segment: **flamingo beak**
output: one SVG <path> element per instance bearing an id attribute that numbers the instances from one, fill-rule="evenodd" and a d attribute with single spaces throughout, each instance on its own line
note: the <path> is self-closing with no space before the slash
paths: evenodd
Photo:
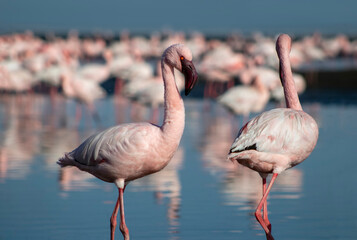
<path id="1" fill-rule="evenodd" d="M 185 59 L 181 59 L 182 71 L 185 77 L 185 95 L 187 96 L 193 88 L 196 83 L 197 82 L 198 76 L 197 72 L 192 62 Z"/>

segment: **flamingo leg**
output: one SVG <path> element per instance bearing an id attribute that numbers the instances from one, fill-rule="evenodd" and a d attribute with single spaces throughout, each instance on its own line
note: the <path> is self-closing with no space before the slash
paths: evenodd
<path id="1" fill-rule="evenodd" d="M 120 219 L 121 217 L 120 229 L 124 237 L 124 240 L 129 240 L 129 231 L 127 227 L 125 222 L 124 207 L 124 199 L 123 201 L 124 188 L 119 188 L 119 192 L 120 208 Z"/>
<path id="2" fill-rule="evenodd" d="M 117 77 L 115 81 L 114 92 L 114 93 L 116 96 L 120 94 L 122 90 L 124 83 L 122 79 Z"/>
<path id="3" fill-rule="evenodd" d="M 271 232 L 271 224 L 268 218 L 268 210 L 267 205 L 267 201 L 266 199 L 263 205 L 263 218 L 270 232 Z M 266 192 L 266 178 L 262 178 L 263 180 L 263 196 Z"/>
<path id="4" fill-rule="evenodd" d="M 274 173 L 270 183 L 263 196 L 256 210 L 255 215 L 257 220 L 263 228 L 266 234 L 267 238 L 267 240 L 274 240 L 273 235 L 272 237 L 271 232 L 268 227 L 262 216 L 262 213 L 261 213 L 264 203 L 266 203 L 267 198 L 270 191 L 275 180 L 278 175 L 277 173 Z"/>
<path id="5" fill-rule="evenodd" d="M 114 209 L 114 210 L 110 219 L 111 233 L 111 240 L 114 240 L 115 229 L 117 225 L 117 215 L 120 203 L 119 195 Z"/>

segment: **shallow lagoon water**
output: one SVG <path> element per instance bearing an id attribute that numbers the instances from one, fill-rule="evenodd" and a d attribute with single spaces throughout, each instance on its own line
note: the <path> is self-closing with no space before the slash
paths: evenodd
<path id="1" fill-rule="evenodd" d="M 55 162 L 66 151 L 70 151 L 91 134 L 118 123 L 153 120 L 150 109 L 139 106 L 121 98 L 109 97 L 95 103 L 101 118 L 100 124 L 95 124 L 84 107 L 78 127 L 75 119 L 76 103 L 58 96 L 54 101 L 47 96 L 38 95 L 28 96 L 5 95 L 0 97 L 0 239 L 108 239 L 110 234 L 109 221 L 118 193 L 114 185 L 99 180 L 74 168 L 59 169 Z M 235 165 L 225 160 L 228 150 L 244 120 L 240 117 L 234 116 L 212 100 L 185 98 L 186 116 L 186 125 L 179 149 L 171 163 L 161 172 L 130 183 L 124 196 L 127 223 L 132 239 L 266 239 L 262 229 L 257 223 L 253 214 L 261 195 L 261 181 L 258 174 L 244 167 Z M 306 161 L 279 176 L 268 200 L 270 220 L 274 239 L 357 239 L 357 208 L 355 201 L 357 194 L 355 174 L 356 170 L 357 104 L 338 101 L 317 101 L 316 93 L 312 99 L 307 92 L 302 98 L 303 109 L 313 116 L 320 126 L 320 136 L 316 148 Z M 277 104 L 270 102 L 265 109 L 275 108 Z M 118 228 L 115 239 L 123 239 Z"/>

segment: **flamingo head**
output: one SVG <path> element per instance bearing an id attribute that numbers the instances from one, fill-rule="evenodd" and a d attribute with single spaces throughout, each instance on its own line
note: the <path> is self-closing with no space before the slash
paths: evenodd
<path id="1" fill-rule="evenodd" d="M 198 76 L 196 69 L 193 63 L 192 62 L 192 54 L 188 47 L 182 44 L 174 44 L 166 50 L 163 56 L 163 61 L 182 72 L 185 78 L 185 95 L 187 96 L 193 88 L 197 82 Z"/>
<path id="2" fill-rule="evenodd" d="M 287 53 L 289 54 L 291 50 L 291 39 L 289 35 L 285 34 L 280 34 L 276 42 L 276 50 L 278 54 L 279 55 L 283 53 Z"/>

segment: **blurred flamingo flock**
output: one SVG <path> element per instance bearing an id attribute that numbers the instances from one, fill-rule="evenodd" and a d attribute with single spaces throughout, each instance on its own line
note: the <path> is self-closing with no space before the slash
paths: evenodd
<path id="1" fill-rule="evenodd" d="M 5 93 L 36 93 L 51 94 L 52 98 L 58 93 L 84 102 L 93 111 L 93 103 L 96 99 L 103 98 L 108 94 L 120 95 L 155 108 L 163 103 L 163 89 L 160 70 L 157 66 L 162 52 L 173 43 L 184 43 L 192 50 L 200 77 L 202 91 L 198 91 L 197 96 L 208 98 L 217 98 L 219 102 L 238 114 L 244 114 L 261 111 L 269 99 L 283 100 L 283 93 L 278 74 L 278 62 L 275 50 L 275 38 L 258 34 L 252 34 L 248 37 L 233 34 L 224 39 L 220 38 L 206 38 L 203 34 L 194 33 L 189 36 L 179 32 L 161 33 L 156 33 L 147 37 L 139 36 L 130 36 L 129 32 L 124 32 L 117 38 L 111 38 L 99 36 L 81 37 L 75 32 L 70 32 L 67 37 L 59 37 L 52 35 L 40 38 L 29 32 L 5 35 L 0 36 L 0 92 Z M 340 71 L 345 70 L 352 70 L 357 68 L 357 40 L 352 40 L 344 35 L 325 37 L 317 33 L 312 35 L 301 37 L 294 40 L 290 56 L 293 70 L 298 73 L 294 74 L 294 78 L 299 94 L 303 93 L 306 87 L 314 84 L 314 78 L 310 74 L 329 69 Z M 237 108 L 228 104 L 232 98 L 239 102 L 244 100 L 245 109 Z M 177 78 L 178 89 L 183 89 L 182 79 Z"/>

